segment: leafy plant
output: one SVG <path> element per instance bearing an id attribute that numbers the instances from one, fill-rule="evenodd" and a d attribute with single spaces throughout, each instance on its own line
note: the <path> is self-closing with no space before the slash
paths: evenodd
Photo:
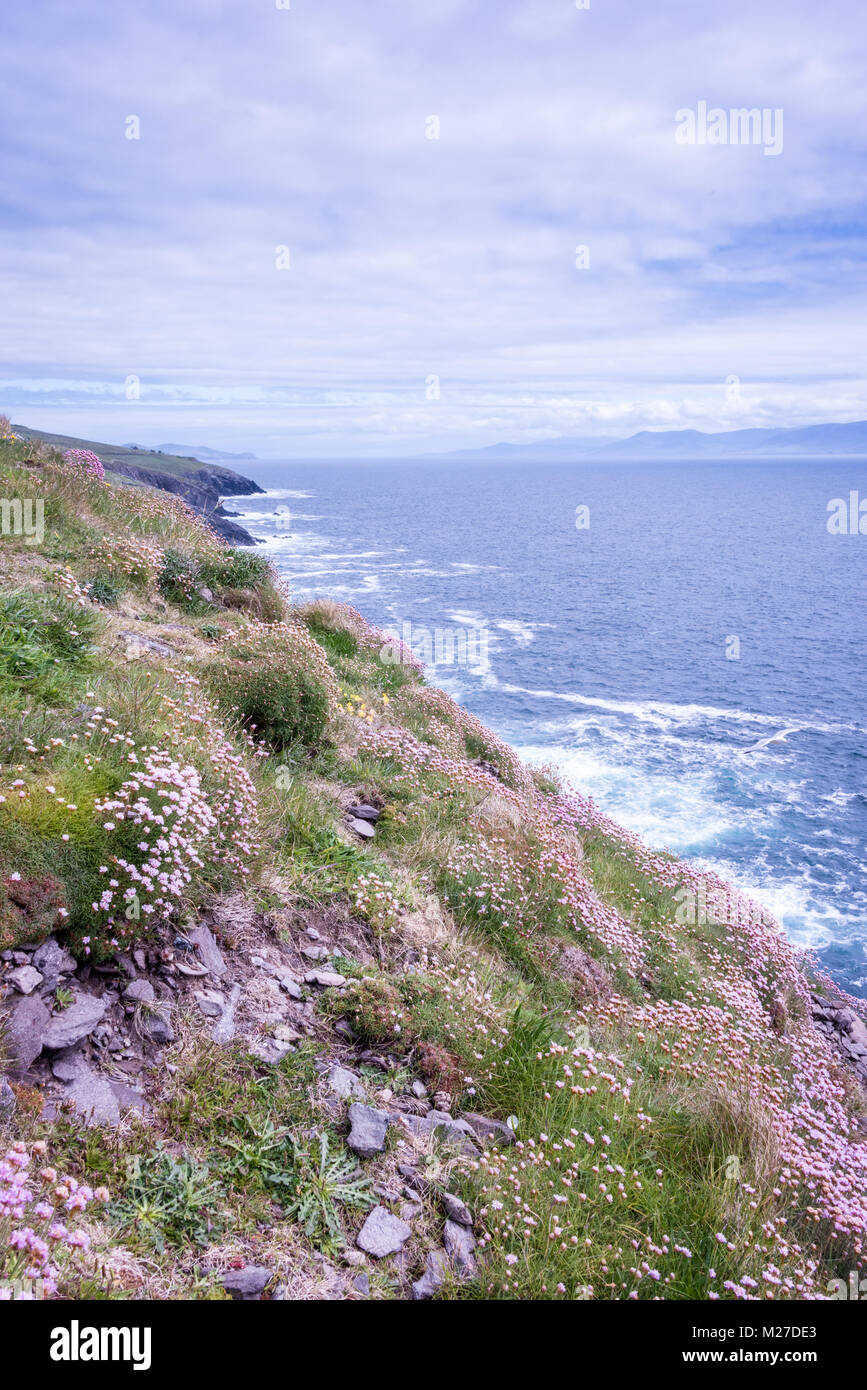
<path id="1" fill-rule="evenodd" d="M 293 1191 L 287 1206 L 288 1214 L 302 1226 L 307 1236 L 324 1251 L 332 1251 L 344 1246 L 345 1240 L 338 1209 L 342 1206 L 364 1211 L 377 1204 L 368 1180 L 361 1175 L 356 1160 L 343 1151 L 331 1153 L 327 1131 L 319 1135 L 318 1153 L 296 1149 L 294 1172 L 291 1179 Z"/>
<path id="2" fill-rule="evenodd" d="M 209 1167 L 187 1158 L 175 1159 L 163 1150 L 148 1156 L 134 1156 L 129 1161 L 125 1197 L 113 1205 L 112 1211 L 123 1229 L 135 1231 L 144 1242 L 161 1254 L 167 1242 L 178 1246 L 189 1240 L 200 1246 L 206 1246 L 222 1230 L 223 1220 L 216 1206 L 223 1193 L 219 1183 L 212 1178 Z"/>

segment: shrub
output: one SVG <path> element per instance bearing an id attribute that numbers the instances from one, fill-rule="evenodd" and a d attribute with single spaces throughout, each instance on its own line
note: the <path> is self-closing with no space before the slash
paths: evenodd
<path id="1" fill-rule="evenodd" d="M 278 752 L 297 743 L 312 747 L 321 740 L 329 712 L 327 691 L 313 674 L 289 657 L 275 654 L 253 661 L 235 660 L 226 665 L 215 663 L 211 670 L 211 677 L 224 703 L 236 713 L 243 727 Z"/>
<path id="2" fill-rule="evenodd" d="M 99 573 L 88 583 L 88 597 L 94 602 L 104 606 L 114 606 L 117 602 L 122 593 L 122 588 L 110 577 L 103 573 Z"/>
<path id="3" fill-rule="evenodd" d="M 69 468 L 75 471 L 80 471 L 90 478 L 104 480 L 104 468 L 98 456 L 90 450 L 78 449 L 67 450 L 63 455 L 63 462 Z"/>
<path id="4" fill-rule="evenodd" d="M 201 582 L 201 573 L 199 564 L 194 558 L 173 548 L 167 548 L 164 552 L 157 582 L 160 593 L 169 601 L 181 605 L 188 605 L 194 602 L 196 588 Z"/>
<path id="5" fill-rule="evenodd" d="M 201 571 L 202 582 L 214 589 L 227 588 L 239 589 L 256 587 L 272 577 L 273 572 L 269 560 L 252 550 L 227 548 L 223 553 L 204 562 Z"/>

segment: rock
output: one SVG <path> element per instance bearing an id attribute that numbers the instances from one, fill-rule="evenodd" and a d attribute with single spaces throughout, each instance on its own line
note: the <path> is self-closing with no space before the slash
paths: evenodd
<path id="1" fill-rule="evenodd" d="M 155 990 L 148 980 L 133 980 L 123 992 L 123 999 L 128 1002 L 153 1002 L 155 998 Z"/>
<path id="2" fill-rule="evenodd" d="M 303 946 L 300 948 L 301 952 L 307 959 L 315 961 L 327 960 L 330 954 L 328 947 L 311 945 L 312 946 Z"/>
<path id="3" fill-rule="evenodd" d="M 257 1300 L 273 1277 L 272 1273 L 268 1268 L 250 1265 L 240 1270 L 231 1270 L 220 1276 L 220 1281 L 234 1301 L 250 1301 Z"/>
<path id="4" fill-rule="evenodd" d="M 222 1016 L 215 1025 L 211 1035 L 213 1041 L 221 1045 L 226 1045 L 233 1039 L 235 1031 L 235 1015 L 241 992 L 241 985 L 237 983 L 231 988 Z"/>
<path id="5" fill-rule="evenodd" d="M 5 1078 L 0 1078 L 0 1115 L 6 1115 L 10 1114 L 14 1111 L 16 1104 L 16 1099 L 15 1094 L 8 1082 Z"/>
<path id="6" fill-rule="evenodd" d="M 304 978 L 306 983 L 311 984 L 316 984 L 324 988 L 339 987 L 346 984 L 346 978 L 336 972 L 318 969 L 320 970 L 312 970 L 306 973 Z"/>
<path id="7" fill-rule="evenodd" d="M 6 978 L 21 995 L 30 995 L 43 981 L 43 976 L 39 971 L 29 964 L 25 964 L 11 971 Z"/>
<path id="8" fill-rule="evenodd" d="M 321 934 L 314 927 L 307 927 L 305 930 L 308 938 L 313 941 L 317 942 L 321 940 Z"/>
<path id="9" fill-rule="evenodd" d="M 77 965 L 74 957 L 58 943 L 54 936 L 49 936 L 36 950 L 32 959 L 33 966 L 41 972 L 44 978 L 43 987 L 48 990 L 56 989 L 60 976 L 74 973 Z"/>
<path id="10" fill-rule="evenodd" d="M 349 828 L 362 838 L 373 838 L 375 834 L 374 826 L 367 821 L 350 816 L 347 821 Z"/>
<path id="11" fill-rule="evenodd" d="M 354 818 L 371 822 L 375 822 L 381 817 L 382 811 L 368 804 L 364 803 L 348 807 L 348 814 Z"/>
<path id="12" fill-rule="evenodd" d="M 361 1251 L 349 1248 L 345 1248 L 341 1253 L 341 1258 L 344 1263 L 353 1267 L 362 1266 L 366 1264 L 366 1255 Z"/>
<path id="13" fill-rule="evenodd" d="M 397 1112 L 394 1117 L 412 1133 L 424 1137 L 435 1134 L 444 1142 L 457 1147 L 459 1151 L 473 1157 L 478 1156 L 478 1149 L 474 1141 L 474 1132 L 464 1120 L 455 1120 L 445 1112 L 435 1110 L 421 1116 Z"/>
<path id="14" fill-rule="evenodd" d="M 443 1284 L 448 1271 L 448 1259 L 445 1249 L 436 1249 L 428 1252 L 426 1259 L 425 1270 L 423 1274 L 412 1286 L 412 1299 L 416 1301 L 431 1299 Z"/>
<path id="15" fill-rule="evenodd" d="M 225 974 L 227 967 L 226 962 L 213 934 L 207 926 L 199 925 L 187 932 L 188 938 L 196 949 L 203 964 L 214 978 L 219 979 Z"/>
<path id="16" fill-rule="evenodd" d="M 201 597 L 203 601 L 210 603 L 214 601 L 214 593 L 208 586 L 204 585 L 196 590 L 197 594 Z"/>
<path id="17" fill-rule="evenodd" d="M 303 1000 L 303 992 L 301 986 L 292 976 L 284 975 L 279 978 L 279 987 L 287 993 L 292 998 L 298 1001 Z"/>
<path id="18" fill-rule="evenodd" d="M 355 1103 L 349 1107 L 349 1115 L 351 1130 L 346 1142 L 348 1147 L 360 1157 L 369 1158 L 385 1151 L 389 1117 L 386 1113 L 361 1104 Z"/>
<path id="19" fill-rule="evenodd" d="M 364 1087 L 359 1078 L 351 1071 L 335 1063 L 331 1068 L 328 1075 L 328 1085 L 330 1090 L 342 1099 L 348 1099 L 352 1096 L 364 1098 L 365 1092 Z"/>
<path id="20" fill-rule="evenodd" d="M 118 635 L 126 641 L 125 657 L 129 660 L 134 660 L 149 654 L 153 654 L 165 658 L 177 655 L 175 649 L 166 643 L 139 633 L 127 631 L 121 631 Z"/>
<path id="21" fill-rule="evenodd" d="M 138 969 L 144 971 L 146 968 L 147 960 L 146 955 L 144 950 L 140 948 L 133 949 L 133 959 Z"/>
<path id="22" fill-rule="evenodd" d="M 145 1034 L 149 1040 L 158 1046 L 167 1045 L 175 1040 L 175 1034 L 171 1019 L 172 1005 L 165 1001 L 143 1011 L 139 1023 L 140 1031 Z"/>
<path id="23" fill-rule="evenodd" d="M 84 1120 L 88 1127 L 105 1124 L 118 1125 L 120 1118 L 120 1108 L 117 1097 L 108 1079 L 93 1071 L 80 1051 L 68 1050 L 58 1055 L 52 1064 L 52 1071 L 55 1076 L 69 1083 L 65 1088 L 63 1100 L 74 1102 L 76 1116 Z"/>
<path id="24" fill-rule="evenodd" d="M 444 1208 L 449 1219 L 455 1223 L 469 1227 L 473 1226 L 473 1218 L 469 1208 L 459 1197 L 450 1193 L 444 1193 L 442 1199 Z"/>
<path id="25" fill-rule="evenodd" d="M 350 1023 L 344 1019 L 340 1019 L 334 1025 L 334 1031 L 348 1042 L 354 1041 L 356 1035 Z"/>
<path id="26" fill-rule="evenodd" d="M 428 1093 L 424 1083 L 419 1080 L 415 1080 L 412 1084 L 411 1089 L 413 1095 L 417 1098 L 422 1099 L 426 1098 Z"/>
<path id="27" fill-rule="evenodd" d="M 374 1207 L 368 1216 L 355 1241 L 359 1248 L 378 1259 L 384 1258 L 400 1251 L 412 1234 L 410 1226 L 383 1206 Z"/>
<path id="28" fill-rule="evenodd" d="M 269 1065 L 275 1065 L 294 1050 L 290 1043 L 282 1042 L 275 1038 L 268 1036 L 251 1040 L 248 1046 L 249 1053 Z"/>
<path id="29" fill-rule="evenodd" d="M 360 1272 L 352 1279 L 352 1286 L 362 1297 L 368 1297 L 370 1293 L 369 1276 L 364 1272 Z"/>
<path id="30" fill-rule="evenodd" d="M 473 1253 L 477 1243 L 475 1238 L 468 1226 L 449 1219 L 445 1222 L 444 1233 L 444 1245 L 450 1261 L 462 1277 L 470 1278 L 476 1273 L 476 1263 Z"/>
<path id="31" fill-rule="evenodd" d="M 195 993 L 194 997 L 201 1012 L 204 1016 L 212 1018 L 221 1018 L 225 1005 L 225 997 L 216 991 L 204 990 Z"/>
<path id="32" fill-rule="evenodd" d="M 462 1118 L 482 1141 L 500 1145 L 508 1145 L 515 1142 L 515 1135 L 513 1130 L 503 1122 L 481 1115 L 470 1112 L 465 1112 Z"/>
<path id="33" fill-rule="evenodd" d="M 90 1035 L 101 1021 L 107 1009 L 106 1001 L 89 994 L 77 993 L 72 1003 L 60 1012 L 51 1015 L 42 1039 L 42 1047 L 53 1051 L 72 1047 Z"/>

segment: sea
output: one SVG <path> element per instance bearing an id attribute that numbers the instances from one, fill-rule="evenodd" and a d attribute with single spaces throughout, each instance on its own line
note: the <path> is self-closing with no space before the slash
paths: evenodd
<path id="1" fill-rule="evenodd" d="M 258 538 L 299 601 L 322 595 L 348 603 L 416 650 L 429 677 L 532 762 L 555 764 L 570 784 L 648 842 L 712 869 L 768 907 L 797 945 L 814 950 L 821 966 L 851 993 L 867 997 L 867 538 L 858 528 L 860 498 L 867 514 L 867 460 L 861 458 L 701 461 L 493 460 L 485 457 L 259 462 L 250 469 L 266 494 L 227 499 L 226 506 Z"/>

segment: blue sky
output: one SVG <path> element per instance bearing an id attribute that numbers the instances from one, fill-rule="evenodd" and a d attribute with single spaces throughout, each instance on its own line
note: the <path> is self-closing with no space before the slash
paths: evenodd
<path id="1" fill-rule="evenodd" d="M 566 435 L 621 436 L 642 428 L 792 425 L 867 417 L 864 223 L 866 18 L 859 0 L 731 2 L 593 0 L 581 10 L 570 0 L 295 0 L 153 0 L 142 6 L 44 2 L 7 13 L 1 78 L 0 409 L 25 424 L 117 442 L 208 444 L 277 457 L 400 454 Z M 754 144 L 678 144 L 675 112 L 708 107 L 783 110 L 783 147 L 777 156 Z M 129 117 L 138 117 L 140 139 L 128 139 Z M 278 247 L 288 247 L 289 268 L 277 268 Z"/>

